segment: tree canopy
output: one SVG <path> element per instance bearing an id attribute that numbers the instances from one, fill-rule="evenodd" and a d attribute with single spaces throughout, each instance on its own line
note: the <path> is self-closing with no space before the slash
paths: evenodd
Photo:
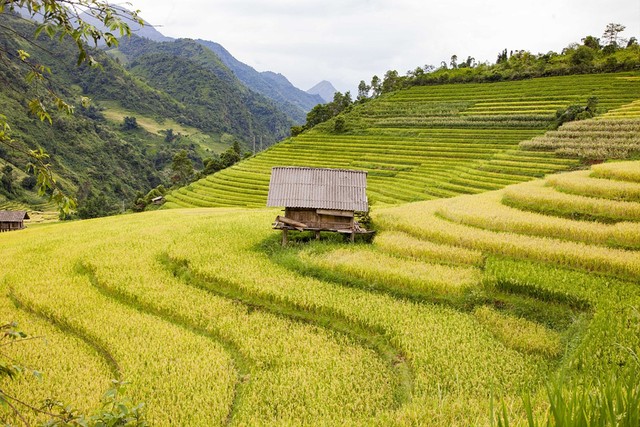
<path id="1" fill-rule="evenodd" d="M 407 87 L 425 85 L 470 82 L 488 82 L 525 79 L 539 77 L 591 73 L 614 72 L 633 70 L 640 68 L 640 48 L 635 37 L 631 37 L 627 40 L 619 35 L 627 28 L 622 24 L 611 23 L 606 26 L 601 39 L 590 34 L 582 39 L 582 43 L 572 43 L 559 53 L 553 51 L 535 54 L 525 50 L 503 50 L 498 53 L 496 62 L 492 64 L 485 62 L 479 63 L 470 55 L 462 62 L 456 54 L 452 55 L 448 63 L 444 61 L 437 68 L 432 65 L 426 65 L 409 71 L 403 76 L 395 70 L 388 70 L 382 79 L 374 75 L 369 86 L 363 80 L 359 86 L 358 101 L 365 100 L 370 90 L 373 97 Z"/>

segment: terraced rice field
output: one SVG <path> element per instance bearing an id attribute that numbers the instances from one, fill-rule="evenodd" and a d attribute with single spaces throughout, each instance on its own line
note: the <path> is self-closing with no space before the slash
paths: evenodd
<path id="1" fill-rule="evenodd" d="M 593 119 L 566 123 L 557 130 L 548 132 L 544 135 L 520 143 L 520 148 L 526 151 L 547 152 L 553 152 L 559 156 L 577 158 L 587 161 L 602 161 L 608 159 L 622 159 L 637 158 L 640 154 L 640 101 L 633 101 Z"/>
<path id="2" fill-rule="evenodd" d="M 640 191 L 640 162 L 598 164 L 590 173 L 580 172 L 511 186 L 499 191 L 376 209 L 373 216 L 381 231 L 372 245 L 306 241 L 302 234 L 287 248 L 280 247 L 278 234 L 269 228 L 276 211 L 223 208 L 168 210 L 55 225 L 3 234 L 0 249 L 0 310 L 4 318 L 18 318 L 31 333 L 47 335 L 49 355 L 66 355 L 57 362 L 41 357 L 41 345 L 10 347 L 17 357 L 46 372 L 37 387 L 29 380 L 7 382 L 7 391 L 25 399 L 56 395 L 82 408 L 93 406 L 111 378 L 130 380 L 129 396 L 146 404 L 151 425 L 489 425 L 493 401 L 502 401 L 512 423 L 525 423 L 521 393 L 530 393 L 534 417 L 544 420 L 548 411 L 545 384 L 561 370 L 567 377 L 566 387 L 589 387 L 614 377 L 633 378 L 640 370 L 634 355 L 640 354 L 640 233 L 637 195 Z M 628 208 L 600 223 L 601 204 Z M 579 218 L 565 215 L 567 205 L 582 213 Z M 574 183 L 568 193 L 561 182 Z"/>
<path id="3" fill-rule="evenodd" d="M 223 206 L 261 207 L 265 204 L 271 167 L 288 165 L 368 170 L 368 196 L 373 204 L 393 204 L 478 193 L 533 179 L 549 173 L 575 168 L 579 163 L 579 157 L 547 149 L 521 150 L 518 144 L 544 134 L 559 109 L 575 104 L 586 104 L 587 97 L 598 96 L 601 111 L 615 110 L 627 117 L 637 110 L 632 103 L 640 97 L 640 80 L 626 78 L 637 75 L 628 73 L 558 77 L 489 84 L 464 84 L 417 87 L 387 95 L 365 104 L 356 106 L 344 116 L 347 132 L 342 134 L 333 133 L 333 120 L 285 141 L 254 157 L 171 193 L 167 198 L 167 207 L 194 207 Z"/>

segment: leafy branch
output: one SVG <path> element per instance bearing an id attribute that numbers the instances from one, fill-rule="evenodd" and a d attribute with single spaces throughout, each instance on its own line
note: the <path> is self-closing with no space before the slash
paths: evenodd
<path id="1" fill-rule="evenodd" d="M 36 28 L 33 41 L 21 35 L 19 36 L 32 46 L 39 47 L 35 41 L 42 33 L 52 38 L 57 37 L 61 40 L 66 37 L 71 37 L 75 43 L 78 53 L 77 66 L 86 63 L 90 66 L 100 65 L 90 53 L 87 44 L 97 45 L 101 39 L 109 47 L 118 45 L 118 36 L 129 36 L 131 31 L 126 21 L 143 25 L 142 19 L 138 17 L 138 11 L 129 11 L 125 9 L 112 7 L 108 2 L 101 0 L 0 0 L 0 14 L 9 11 L 26 10 L 32 18 L 38 18 L 39 23 Z M 50 200 L 55 202 L 62 214 L 67 214 L 76 208 L 76 202 L 60 188 L 56 181 L 48 160 L 50 156 L 41 148 L 30 150 L 21 149 L 11 138 L 9 124 L 5 115 L 0 115 L 0 143 L 27 155 L 31 160 L 27 166 L 27 171 L 36 175 L 39 195 L 50 194 Z M 74 107 L 57 94 L 50 84 L 48 77 L 51 73 L 50 68 L 43 64 L 39 64 L 33 61 L 28 51 L 19 48 L 15 53 L 0 49 L 0 59 L 18 62 L 26 66 L 25 80 L 30 86 L 43 86 L 54 109 L 69 114 L 73 113 Z M 52 125 L 52 117 L 44 97 L 36 96 L 28 102 L 29 111 L 42 121 L 47 121 Z M 97 20 L 104 25 L 107 31 L 100 30 L 83 18 L 83 14 Z M 82 96 L 81 103 L 86 107 L 91 99 Z"/>

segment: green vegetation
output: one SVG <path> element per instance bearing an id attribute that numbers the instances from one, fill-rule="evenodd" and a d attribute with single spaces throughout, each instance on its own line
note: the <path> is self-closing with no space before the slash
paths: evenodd
<path id="1" fill-rule="evenodd" d="M 227 85 L 203 100 L 195 92 L 215 91 L 205 81 L 233 82 L 233 77 L 202 48 L 187 41 L 157 46 L 135 40 L 117 54 L 126 55 L 137 79 L 104 56 L 105 62 L 120 77 L 114 85 L 90 68 L 51 77 L 72 99 L 93 90 L 99 101 L 72 118 L 51 113 L 52 129 L 25 115 L 21 95 L 31 90 L 6 67 L 0 69 L 12 86 L 0 96 L 22 150 L 1 152 L 0 206 L 19 207 L 30 201 L 33 178 L 23 172 L 26 148 L 50 144 L 62 185 L 78 192 L 82 217 L 107 214 L 118 197 L 133 194 L 137 209 L 145 209 L 152 199 L 165 194 L 169 206 L 235 206 L 212 209 L 165 210 L 29 229 L 0 235 L 0 316 L 27 324 L 50 340 L 27 346 L 3 346 L 2 369 L 16 380 L 4 383 L 0 393 L 29 403 L 54 395 L 79 410 L 50 403 L 48 409 L 90 414 L 113 383 L 131 382 L 129 397 L 121 401 L 119 391 L 108 391 L 104 409 L 91 419 L 96 425 L 134 423 L 157 425 L 574 425 L 636 425 L 640 416 L 640 361 L 640 161 L 596 164 L 589 170 L 534 178 L 615 157 L 635 158 L 640 77 L 637 72 L 524 79 L 526 70 L 497 78 L 518 81 L 413 87 L 397 91 L 405 82 L 395 71 L 360 88 L 356 104 L 340 93 L 329 106 L 313 109 L 315 126 L 257 156 L 241 161 L 243 148 L 233 123 L 211 122 L 204 112 L 235 92 Z M 377 235 L 372 244 L 344 244 L 334 234 L 319 242 L 300 232 L 284 248 L 269 226 L 277 211 L 237 208 L 263 206 L 272 165 L 295 165 L 367 169 Z M 561 57 L 531 58 L 544 74 L 568 57 L 576 71 L 635 51 L 634 43 L 618 48 L 619 27 L 610 27 L 604 48 L 593 37 Z M 200 168 L 215 173 L 168 194 L 160 182 L 188 183 Z M 18 360 L 45 374 L 40 383 L 3 361 Z M 460 76 L 478 73 L 472 58 L 460 62 L 452 57 L 451 66 Z M 184 92 L 184 82 L 168 81 L 179 74 L 176 63 L 197 82 L 198 91 Z M 526 53 L 508 56 L 505 50 L 493 71 L 522 62 Z M 230 147 L 204 161 L 199 154 L 214 140 Z M 47 413 L 24 411 L 25 424 L 46 422 Z M 245 136 L 265 123 L 247 114 Z M 4 422 L 17 422 L 10 405 L 0 409 Z M 209 140 L 194 140 L 192 129 L 207 129 Z M 248 94 L 259 111 L 267 105 Z M 227 113 L 244 115 L 232 102 Z M 78 166 L 92 179 L 78 180 Z M 130 402 L 145 401 L 145 414 Z M 22 40 L 6 37 L 15 50 Z M 364 102 L 370 89 L 379 97 Z M 142 174 L 148 186 L 138 185 Z"/>
<path id="2" fill-rule="evenodd" d="M 452 55 L 449 64 L 444 61 L 438 67 L 427 65 L 411 70 L 403 77 L 395 70 L 388 70 L 382 79 L 373 75 L 370 86 L 361 80 L 359 87 L 359 99 L 367 99 L 371 90 L 373 97 L 407 87 L 452 83 L 489 82 L 519 80 L 540 77 L 596 73 L 608 73 L 637 70 L 640 63 L 640 47 L 635 37 L 625 40 L 619 35 L 626 28 L 622 25 L 612 23 L 607 25 L 602 39 L 589 35 L 582 39 L 580 43 L 572 43 L 559 53 L 551 51 L 536 54 L 523 50 L 512 50 L 508 53 L 506 49 L 498 53 L 496 63 L 478 63 L 470 55 L 465 61 L 458 61 L 457 55 Z"/>
<path id="3" fill-rule="evenodd" d="M 545 139 L 544 132 L 555 123 L 557 110 L 573 105 L 587 105 L 588 99 L 595 96 L 598 100 L 598 111 L 615 113 L 640 97 L 640 82 L 637 73 L 622 73 L 555 77 L 496 83 L 422 86 L 387 94 L 363 104 L 356 103 L 334 118 L 281 143 L 255 157 L 170 193 L 167 197 L 169 207 L 243 206 L 260 207 L 265 204 L 271 167 L 289 165 L 368 170 L 368 195 L 373 204 L 392 204 L 483 192 L 539 177 L 545 174 L 579 167 L 581 155 L 556 153 L 551 150 L 531 149 L 527 144 Z M 604 115 L 602 119 L 566 123 L 555 134 L 575 127 L 582 136 L 580 127 L 615 126 L 623 129 L 623 121 Z M 341 119 L 340 132 L 336 132 L 337 119 Z M 321 114 L 328 107 L 314 110 Z M 555 132 L 546 132 L 551 139 Z M 627 132 L 635 134 L 630 127 Z"/>
<path id="4" fill-rule="evenodd" d="M 521 149 L 529 151 L 540 151 L 555 152 L 558 156 L 569 157 L 577 157 L 587 162 L 600 162 L 607 159 L 627 159 L 637 157 L 640 153 L 640 105 L 636 100 L 617 108 L 612 109 L 595 120 L 586 120 L 564 124 L 558 130 L 548 132 L 544 135 L 520 143 Z"/>
<path id="5" fill-rule="evenodd" d="M 46 75 L 43 87 L 29 85 L 23 80 L 30 68 L 17 58 L 15 52 L 32 47 L 27 40 L 32 40 L 36 25 L 5 12 L 0 15 L 2 35 L 7 55 L 18 62 L 12 65 L 5 61 L 0 68 L 0 77 L 7 83 L 0 92 L 0 106 L 4 119 L 11 124 L 10 134 L 11 146 L 0 145 L 0 157 L 14 169 L 15 182 L 4 184 L 13 186 L 4 196 L 16 202 L 36 209 L 46 201 L 51 192 L 38 196 L 38 173 L 29 179 L 36 179 L 36 185 L 23 187 L 18 184 L 26 177 L 21 174 L 35 158 L 28 153 L 40 147 L 52 156 L 37 160 L 50 165 L 51 177 L 57 181 L 56 190 L 78 201 L 77 217 L 86 218 L 121 212 L 123 200 L 126 208 L 132 208 L 139 192 L 145 193 L 161 184 L 171 186 L 171 161 L 178 152 L 186 150 L 196 169 L 203 170 L 205 161 L 228 150 L 235 140 L 246 148 L 255 135 L 259 137 L 263 147 L 273 143 L 287 133 L 291 123 L 266 100 L 244 88 L 210 51 L 192 42 L 176 43 L 174 49 L 164 53 L 174 66 L 171 70 L 175 86 L 163 87 L 164 78 L 154 82 L 153 76 L 143 74 L 148 64 L 138 57 L 135 68 L 141 74 L 137 77 L 100 50 L 89 50 L 85 52 L 102 65 L 100 69 L 86 65 L 76 66 L 77 46 L 69 39 L 58 40 L 40 36 L 36 42 L 41 48 L 30 51 L 30 59 L 35 64 L 45 64 L 56 72 Z M 59 99 L 64 99 L 70 110 L 75 107 L 75 114 L 69 115 L 51 108 L 49 97 L 45 96 L 42 105 L 46 109 L 45 124 L 40 121 L 24 99 L 36 98 L 49 90 Z M 188 99 L 178 97 L 178 93 L 189 93 L 200 98 Z M 156 48 L 151 45 L 144 45 L 149 54 Z M 165 67 L 158 67 L 157 72 L 170 71 Z M 196 91 L 193 85 L 205 84 Z M 188 91 L 184 85 L 192 85 Z"/>
<path id="6" fill-rule="evenodd" d="M 286 136 L 292 123 L 271 101 L 249 90 L 241 84 L 233 74 L 212 51 L 191 40 L 183 39 L 172 42 L 158 43 L 138 37 L 132 37 L 121 42 L 117 50 L 128 57 L 128 70 L 152 86 L 170 95 L 181 103 L 190 107 L 191 115 L 183 117 L 183 122 L 207 132 L 232 134 L 247 142 L 255 136 L 263 136 L 265 145 L 271 145 Z"/>
<path id="7" fill-rule="evenodd" d="M 619 380 L 639 374 L 636 356 L 640 350 L 640 304 L 637 218 L 629 221 L 631 235 L 625 236 L 622 223 L 608 224 L 543 215 L 503 205 L 507 193 L 526 195 L 541 185 L 531 182 L 488 193 L 376 209 L 374 219 L 381 231 L 372 245 L 339 243 L 329 235 L 321 242 L 305 243 L 303 234 L 284 249 L 268 225 L 276 213 L 272 210 L 212 209 L 166 210 L 10 233 L 3 237 L 0 284 L 24 307 L 58 325 L 102 349 L 131 383 L 132 399 L 147 401 L 149 423 L 238 424 L 412 425 L 428 419 L 438 425 L 486 425 L 498 416 L 515 424 L 525 424 L 529 416 L 540 422 L 582 404 L 587 414 L 606 411 L 608 400 L 617 402 L 611 412 L 621 419 L 635 419 L 635 385 Z M 638 161 L 599 166 L 600 173 L 628 177 L 638 172 Z M 83 377 L 73 387 L 95 391 L 95 382 Z M 610 183 L 637 183 L 584 176 Z M 632 399 L 614 400 L 628 391 Z M 68 363 L 88 363 L 68 356 Z M 611 198 L 595 199 L 603 203 L 616 202 Z M 559 192 L 572 204 L 574 196 Z M 62 390 L 72 385 L 60 382 Z"/>

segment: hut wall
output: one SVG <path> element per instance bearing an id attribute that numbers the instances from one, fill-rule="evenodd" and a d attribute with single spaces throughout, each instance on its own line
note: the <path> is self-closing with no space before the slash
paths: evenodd
<path id="1" fill-rule="evenodd" d="M 24 223 L 22 222 L 12 222 L 7 221 L 5 222 L 0 222 L 0 232 L 4 232 L 8 231 L 19 230 L 24 228 Z"/>
<path id="2" fill-rule="evenodd" d="M 354 225 L 353 211 L 332 211 L 316 209 L 296 208 L 285 208 L 285 217 L 304 223 L 309 228 L 327 230 L 337 230 L 352 229 Z"/>

